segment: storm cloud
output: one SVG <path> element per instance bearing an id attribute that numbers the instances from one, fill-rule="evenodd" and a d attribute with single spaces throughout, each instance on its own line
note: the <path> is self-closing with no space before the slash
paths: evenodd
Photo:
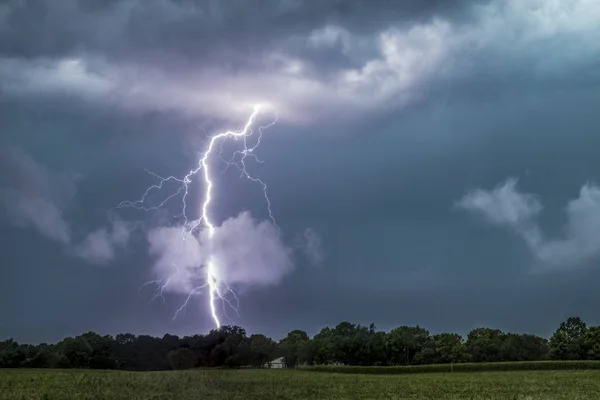
<path id="1" fill-rule="evenodd" d="M 480 325 L 545 335 L 563 318 L 574 313 L 594 324 L 598 296 L 593 286 L 600 274 L 594 264 L 600 255 L 598 211 L 600 124 L 600 3 L 594 0 L 434 0 L 430 1 L 338 0 L 64 0 L 60 1 L 0 0 L 0 224 L 2 276 L 0 280 L 0 335 L 35 341 L 57 340 L 83 331 L 187 334 L 212 329 L 213 323 L 205 297 L 185 316 L 172 323 L 173 314 L 192 291 L 201 297 L 210 253 L 221 264 L 225 282 L 238 292 L 244 328 L 278 337 L 297 327 L 312 333 L 343 320 L 389 328 L 416 323 L 434 332 L 467 330 Z M 247 168 L 268 185 L 271 210 L 266 210 L 262 188 L 214 159 L 215 182 L 210 212 L 217 228 L 212 242 L 201 229 L 187 234 L 179 196 L 155 210 L 182 183 L 175 178 L 147 197 L 146 209 L 119 207 L 157 183 L 158 176 L 182 178 L 195 166 L 212 133 L 241 127 L 257 102 L 268 113 L 257 124 L 275 123 L 266 133 Z M 203 179 L 192 179 L 186 199 L 190 220 L 199 219 Z M 147 301 L 153 298 L 144 281 L 165 290 L 164 304 Z"/>
<path id="2" fill-rule="evenodd" d="M 32 1 L 3 5 L 0 53 L 4 54 L 0 68 L 7 95 L 15 97 L 68 95 L 103 104 L 116 104 L 132 112 L 177 110 L 188 114 L 227 118 L 245 113 L 256 103 L 267 103 L 286 121 L 304 122 L 364 115 L 422 101 L 436 94 L 435 85 L 494 78 L 527 84 L 539 80 L 560 85 L 566 71 L 585 67 L 598 61 L 600 37 L 597 28 L 600 6 L 592 0 L 571 1 L 568 7 L 561 2 L 507 0 L 472 5 L 465 14 L 468 18 L 455 18 L 443 12 L 451 1 L 421 7 L 397 5 L 383 12 L 377 7 L 385 3 L 356 2 L 352 5 L 331 1 L 319 6 L 334 12 L 330 18 L 319 18 L 311 2 L 270 1 L 258 8 L 254 3 L 156 0 L 145 2 L 130 0 L 110 2 L 103 6 L 89 7 L 88 3 L 68 0 L 55 7 Z M 361 25 L 369 16 L 386 15 L 378 24 Z M 18 23 L 27 16 L 31 33 Z M 365 12 L 364 20 L 344 16 L 357 15 L 358 9 Z M 270 29 L 264 29 L 270 18 L 278 22 Z M 553 57 L 557 45 L 561 45 L 561 57 Z M 331 61 L 323 63 L 323 54 L 330 54 Z M 409 16 L 422 15 L 408 23 Z M 597 72 L 587 78 L 598 79 Z M 247 15 L 261 15 L 254 20 Z M 578 46 L 564 46 L 565 41 Z"/>

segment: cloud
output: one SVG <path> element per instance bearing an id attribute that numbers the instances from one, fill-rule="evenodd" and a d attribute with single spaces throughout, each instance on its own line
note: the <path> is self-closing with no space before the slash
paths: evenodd
<path id="1" fill-rule="evenodd" d="M 1 198 L 4 200 L 8 215 L 15 225 L 25 228 L 30 226 L 35 228 L 43 235 L 49 238 L 66 244 L 70 242 L 70 230 L 67 224 L 63 219 L 62 212 L 55 204 L 43 198 L 23 196 L 23 194 L 11 189 L 6 189 L 2 194 Z"/>
<path id="2" fill-rule="evenodd" d="M 297 240 L 297 246 L 309 262 L 314 265 L 318 265 L 323 262 L 324 258 L 322 247 L 322 236 L 313 228 L 305 228 L 302 238 Z"/>
<path id="3" fill-rule="evenodd" d="M 186 53 L 190 60 L 213 59 L 214 53 L 241 52 L 251 54 L 258 48 L 271 47 L 282 39 L 304 34 L 329 23 L 335 23 L 349 28 L 370 31 L 393 21 L 402 21 L 427 18 L 437 13 L 461 11 L 474 2 L 465 0 L 443 0 L 391 2 L 383 0 L 354 0 L 350 2 L 335 0 L 308 1 L 284 0 L 239 1 L 235 0 L 109 0 L 66 0 L 50 5 L 42 2 L 10 0 L 0 4 L 0 45 L 0 52 L 12 56 L 25 57 L 62 55 L 83 47 L 95 51 L 123 57 L 147 54 L 153 50 L 169 56 Z"/>
<path id="4" fill-rule="evenodd" d="M 126 246 L 133 226 L 122 221 L 112 221 L 110 230 L 101 228 L 88 234 L 80 244 L 73 245 L 74 240 L 70 224 L 65 220 L 63 210 L 76 194 L 76 183 L 80 179 L 80 175 L 72 173 L 55 173 L 38 163 L 34 159 L 19 148 L 4 143 L 0 148 L 0 202 L 5 208 L 8 218 L 17 226 L 23 228 L 34 227 L 41 235 L 65 245 L 69 249 L 73 246 L 73 254 L 90 262 L 99 264 L 111 261 L 115 255 L 116 248 Z"/>
<path id="5" fill-rule="evenodd" d="M 512 178 L 492 190 L 477 189 L 465 195 L 457 204 L 462 209 L 481 215 L 489 222 L 495 225 L 510 228 L 522 238 L 538 260 L 548 267 L 570 267 L 579 265 L 600 255 L 600 187 L 592 184 L 587 184 L 582 187 L 578 197 L 570 201 L 565 209 L 567 221 L 563 230 L 564 234 L 563 238 L 550 240 L 545 238 L 537 220 L 538 216 L 542 210 L 542 205 L 534 195 L 520 192 L 517 187 L 517 180 Z"/>
<path id="6" fill-rule="evenodd" d="M 479 212 L 493 224 L 502 225 L 510 227 L 517 227 L 525 225 L 533 220 L 542 210 L 542 205 L 534 195 L 521 193 L 516 188 L 518 180 L 514 178 L 510 178 L 504 183 L 489 191 L 478 189 L 469 193 L 458 202 L 458 206 L 471 211 Z"/>
<path id="7" fill-rule="evenodd" d="M 242 284 L 252 286 L 265 286 L 278 284 L 285 275 L 292 271 L 291 250 L 283 243 L 275 226 L 269 221 L 258 221 L 252 218 L 249 212 L 242 212 L 237 217 L 228 219 L 216 230 L 212 239 L 204 237 L 202 246 L 210 250 L 210 254 L 215 259 L 228 283 L 233 284 Z"/>
<path id="8" fill-rule="evenodd" d="M 434 83 L 445 82 L 454 85 L 475 80 L 480 91 L 487 87 L 499 90 L 515 85 L 562 81 L 571 72 L 598 61 L 600 34 L 596 22 L 600 17 L 600 5 L 595 0 L 571 0 L 568 7 L 558 1 L 518 0 L 471 3 L 471 8 L 463 7 L 468 2 L 434 2 L 438 6 L 374 4 L 358 1 L 342 10 L 337 2 L 295 2 L 273 1 L 271 7 L 261 7 L 260 30 L 250 15 L 255 12 L 251 2 L 241 7 L 235 2 L 177 1 L 159 0 L 144 2 L 122 0 L 96 7 L 76 7 L 74 1 L 66 1 L 52 7 L 28 4 L 5 11 L 4 40 L 0 42 L 0 72 L 7 96 L 35 96 L 67 93 L 91 101 L 117 103 L 127 110 L 176 110 L 196 116 L 237 117 L 236 113 L 247 113 L 253 103 L 268 102 L 284 120 L 291 122 L 313 122 L 334 114 L 339 118 L 356 118 L 363 114 L 388 110 L 432 96 Z M 24 29 L 16 29 L 23 12 L 32 19 L 45 17 L 46 24 L 32 24 L 31 30 L 41 30 L 40 35 L 32 35 Z M 464 18 L 452 17 L 451 7 L 458 9 Z M 591 72 L 587 79 L 597 78 L 597 73 Z M 57 18 L 67 23 L 50 24 Z M 562 57 L 553 57 L 559 50 Z"/>
<path id="9" fill-rule="evenodd" d="M 32 227 L 45 236 L 49 238 L 65 244 L 69 243 L 71 239 L 71 232 L 63 216 L 63 209 L 75 194 L 75 186 L 78 176 L 74 174 L 55 174 L 36 162 L 27 154 L 20 149 L 3 143 L 0 149 L 0 199 L 5 207 L 8 216 L 13 223 L 20 227 Z"/>
<path id="10" fill-rule="evenodd" d="M 150 245 L 150 254 L 155 257 L 154 271 L 159 279 L 169 279 L 169 283 L 164 290 L 179 293 L 188 293 L 205 282 L 205 267 L 210 258 L 217 266 L 218 278 L 225 284 L 238 288 L 258 287 L 278 284 L 294 267 L 291 258 L 291 250 L 282 241 L 276 228 L 269 221 L 257 221 L 246 211 L 235 217 L 229 218 L 220 226 L 216 227 L 212 238 L 208 238 L 206 230 L 196 237 L 182 231 L 181 227 L 162 227 L 150 231 L 147 238 Z"/>
<path id="11" fill-rule="evenodd" d="M 153 271 L 159 279 L 169 279 L 169 285 L 164 289 L 171 292 L 187 294 L 197 287 L 203 284 L 205 280 L 205 276 L 202 267 L 205 255 L 202 252 L 200 244 L 197 238 L 188 233 L 184 233 L 181 227 L 159 227 L 148 232 L 147 237 L 149 245 L 149 254 L 155 258 L 155 262 L 153 266 Z"/>
<path id="12" fill-rule="evenodd" d="M 131 232 L 131 225 L 123 221 L 113 221 L 112 226 L 110 231 L 104 228 L 101 228 L 88 234 L 81 244 L 77 247 L 75 253 L 81 258 L 96 264 L 104 264 L 113 260 L 118 247 L 123 247 L 128 243 Z"/>

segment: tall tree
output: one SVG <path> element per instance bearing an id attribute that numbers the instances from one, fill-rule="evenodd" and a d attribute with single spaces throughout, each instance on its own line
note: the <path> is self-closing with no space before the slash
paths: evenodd
<path id="1" fill-rule="evenodd" d="M 557 330 L 550 339 L 550 356 L 552 359 L 573 360 L 585 359 L 587 356 L 584 344 L 587 327 L 585 323 L 578 317 L 569 317 L 566 321 L 562 322 Z"/>
<path id="2" fill-rule="evenodd" d="M 75 338 L 65 338 L 58 346 L 67 359 L 71 367 L 76 368 L 89 368 L 89 363 L 93 350 L 89 343 L 83 337 L 77 337 Z"/>
<path id="3" fill-rule="evenodd" d="M 116 335 L 112 353 L 112 357 L 116 362 L 117 368 L 121 369 L 130 370 L 136 369 L 136 355 L 134 345 L 137 340 L 137 336 L 130 333 Z"/>
<path id="4" fill-rule="evenodd" d="M 431 338 L 429 332 L 425 329 L 418 326 L 413 327 L 409 326 L 401 326 L 389 332 L 389 333 L 386 337 L 386 351 L 389 359 L 392 364 L 411 364 L 416 354 L 429 343 L 431 342 Z"/>
<path id="5" fill-rule="evenodd" d="M 433 340 L 436 354 L 436 363 L 459 363 L 469 361 L 471 357 L 469 353 L 466 345 L 462 336 L 454 333 L 442 333 L 433 336 Z"/>
<path id="6" fill-rule="evenodd" d="M 600 326 L 591 326 L 587 328 L 584 339 L 584 347 L 586 354 L 587 359 L 594 360 L 600 360 Z"/>
<path id="7" fill-rule="evenodd" d="M 475 328 L 468 334 L 466 344 L 473 361 L 478 362 L 493 362 L 502 361 L 501 354 L 501 349 L 505 336 L 505 335 L 501 330 L 488 328 Z"/>
<path id="8" fill-rule="evenodd" d="M 272 360 L 274 356 L 276 347 L 276 343 L 272 339 L 265 336 L 261 334 L 254 334 L 250 336 L 250 347 L 252 355 L 251 364 L 255 367 L 262 367 L 268 362 Z"/>
<path id="9" fill-rule="evenodd" d="M 294 368 L 299 364 L 301 351 L 306 342 L 308 342 L 309 338 L 305 331 L 298 330 L 290 331 L 287 336 L 280 342 L 280 349 L 283 355 L 287 368 Z"/>

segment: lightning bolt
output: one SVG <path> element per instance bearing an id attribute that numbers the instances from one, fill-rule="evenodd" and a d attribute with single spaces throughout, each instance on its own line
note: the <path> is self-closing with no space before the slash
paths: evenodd
<path id="1" fill-rule="evenodd" d="M 168 276 L 165 280 L 165 278 L 149 281 L 145 283 L 140 287 L 139 292 L 145 287 L 149 285 L 157 285 L 154 292 L 154 296 L 150 299 L 149 303 L 151 303 L 158 298 L 162 299 L 163 304 L 167 302 L 164 296 L 164 291 L 170 283 L 172 278 L 179 273 L 179 268 L 173 264 L 173 266 L 176 270 L 175 274 Z"/>
<path id="2" fill-rule="evenodd" d="M 158 179 L 159 183 L 148 187 L 140 199 L 133 201 L 124 201 L 115 208 L 131 207 L 138 210 L 151 211 L 159 209 L 178 196 L 182 197 L 182 216 L 184 220 L 182 227 L 182 240 L 186 240 L 188 234 L 194 234 L 202 224 L 206 228 L 208 240 L 212 240 L 216 229 L 215 224 L 210 217 L 210 211 L 213 195 L 214 179 L 208 162 L 220 142 L 218 158 L 225 163 L 226 167 L 223 173 L 233 166 L 240 172 L 240 177 L 245 178 L 261 186 L 267 206 L 269 217 L 275 227 L 279 229 L 272 212 L 271 203 L 268 196 L 268 188 L 265 182 L 255 177 L 248 172 L 246 162 L 250 158 L 259 163 L 264 162 L 258 158 L 254 152 L 260 144 L 265 130 L 277 122 L 277 118 L 267 125 L 259 127 L 256 141 L 253 146 L 249 145 L 248 140 L 254 133 L 252 128 L 261 109 L 260 105 L 254 105 L 252 113 L 241 131 L 226 131 L 210 136 L 207 148 L 201 155 L 196 168 L 191 170 L 182 179 L 172 176 L 164 177 L 147 170 L 149 174 Z M 223 278 L 219 273 L 219 264 L 210 254 L 205 265 L 205 282 L 190 291 L 185 301 L 175 313 L 173 320 L 186 308 L 192 297 L 204 288 L 208 288 L 210 313 L 217 328 L 221 326 L 216 304 L 219 300 L 223 302 L 223 314 L 228 318 L 225 308 L 225 303 L 239 315 L 239 300 L 234 290 L 225 283 Z M 204 183 L 204 193 L 200 218 L 195 221 L 190 221 L 187 216 L 187 199 L 189 191 L 189 186 L 193 178 L 201 172 Z M 153 206 L 146 205 L 151 193 L 162 190 L 165 184 L 175 182 L 178 188 L 158 204 Z M 165 301 L 163 293 L 175 275 L 179 273 L 179 269 L 175 265 L 176 273 L 166 278 L 145 283 L 142 287 L 152 284 L 156 285 L 154 296 L 150 301 L 160 298 Z M 242 149 L 234 152 L 229 160 L 223 158 L 223 145 L 227 139 L 242 140 Z M 228 298 L 228 294 L 232 295 L 234 303 Z"/>

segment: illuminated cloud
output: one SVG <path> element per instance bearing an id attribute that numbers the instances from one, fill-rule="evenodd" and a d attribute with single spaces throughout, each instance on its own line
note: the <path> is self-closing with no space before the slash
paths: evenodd
<path id="1" fill-rule="evenodd" d="M 291 249 L 282 242 L 277 230 L 270 221 L 256 221 L 246 211 L 237 216 L 228 219 L 216 227 L 213 238 L 209 239 L 205 231 L 200 234 L 198 238 L 183 232 L 181 228 L 157 228 L 149 232 L 148 237 L 151 255 L 155 258 L 154 271 L 158 279 L 173 276 L 164 291 L 186 294 L 206 281 L 204 269 L 209 256 L 218 267 L 219 280 L 237 289 L 266 286 L 277 284 L 294 268 L 291 258 Z"/>

